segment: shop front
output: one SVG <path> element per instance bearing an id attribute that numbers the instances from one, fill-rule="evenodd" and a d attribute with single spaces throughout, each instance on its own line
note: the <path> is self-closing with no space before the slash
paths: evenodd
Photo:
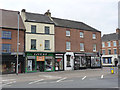
<path id="1" fill-rule="evenodd" d="M 64 69 L 64 53 L 56 53 L 55 56 L 55 71 L 63 71 Z"/>
<path id="2" fill-rule="evenodd" d="M 26 52 L 26 67 L 25 71 L 28 72 L 38 72 L 36 71 L 41 72 L 50 72 L 48 71 L 52 72 L 50 71 L 55 71 L 54 62 L 54 54 L 53 53 L 39 52 Z"/>
<path id="3" fill-rule="evenodd" d="M 17 67 L 16 63 L 17 59 L 16 55 L 2 55 L 2 72 L 3 74 L 7 74 L 16 73 L 16 65 Z M 18 66 L 18 73 L 24 73 L 25 72 L 24 69 L 25 62 L 24 61 L 25 57 L 24 59 L 23 55 L 19 55 Z"/>
<path id="4" fill-rule="evenodd" d="M 74 61 L 74 70 L 78 70 L 81 69 L 86 68 L 86 61 L 85 54 L 83 53 L 74 53 L 74 58 L 75 56 Z"/>

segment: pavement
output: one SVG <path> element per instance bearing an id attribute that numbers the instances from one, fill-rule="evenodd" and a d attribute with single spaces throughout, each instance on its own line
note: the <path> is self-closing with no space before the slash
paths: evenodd
<path id="1" fill-rule="evenodd" d="M 50 72 L 40 72 L 32 73 L 18 74 L 20 75 L 12 74 L 2 75 L 2 81 L 2 88 L 118 88 L 118 72 L 114 73 L 116 74 L 111 74 L 110 69 L 110 67 L 105 67 L 101 69 L 88 69 L 78 70 L 66 71 Z"/>

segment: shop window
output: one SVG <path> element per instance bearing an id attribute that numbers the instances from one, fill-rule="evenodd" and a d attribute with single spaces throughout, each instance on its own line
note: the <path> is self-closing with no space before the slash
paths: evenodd
<path id="1" fill-rule="evenodd" d="M 2 53 L 11 53 L 11 44 L 2 44 Z"/>
<path id="2" fill-rule="evenodd" d="M 105 65 L 105 58 L 103 58 L 103 62 Z"/>
<path id="3" fill-rule="evenodd" d="M 68 55 L 67 56 L 67 67 L 71 67 L 70 61 L 70 57 L 72 56 Z"/>
<path id="4" fill-rule="evenodd" d="M 84 38 L 84 33 L 82 32 L 80 32 L 80 37 L 83 38 Z"/>
<path id="5" fill-rule="evenodd" d="M 2 31 L 2 39 L 11 39 L 11 32 L 9 31 Z"/>
<path id="6" fill-rule="evenodd" d="M 53 70 L 54 62 L 53 57 L 51 56 L 46 56 L 45 59 L 45 70 L 48 71 L 52 71 Z"/>
<path id="7" fill-rule="evenodd" d="M 50 34 L 50 28 L 46 26 L 45 27 L 45 34 Z"/>
<path id="8" fill-rule="evenodd" d="M 50 48 L 50 40 L 45 40 L 45 50 L 49 50 Z"/>
<path id="9" fill-rule="evenodd" d="M 72 44 L 70 42 L 66 42 L 66 50 L 70 50 L 71 48 L 70 44 Z"/>
<path id="10" fill-rule="evenodd" d="M 27 63 L 28 63 L 27 71 L 34 71 L 35 69 L 35 59 L 31 59 L 30 60 L 29 59 Z"/>
<path id="11" fill-rule="evenodd" d="M 31 33 L 36 33 L 36 25 L 31 25 Z"/>
<path id="12" fill-rule="evenodd" d="M 112 62 L 111 63 L 111 58 L 108 58 L 108 63 L 111 64 Z"/>
<path id="13" fill-rule="evenodd" d="M 34 50 L 36 49 L 36 39 L 31 39 L 31 49 Z"/>
<path id="14" fill-rule="evenodd" d="M 70 31 L 66 31 L 66 36 L 70 36 Z"/>

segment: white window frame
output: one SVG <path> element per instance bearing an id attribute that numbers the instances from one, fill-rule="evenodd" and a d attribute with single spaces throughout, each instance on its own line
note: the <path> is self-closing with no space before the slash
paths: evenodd
<path id="1" fill-rule="evenodd" d="M 71 42 L 67 41 L 66 44 L 66 50 L 71 50 Z"/>
<path id="2" fill-rule="evenodd" d="M 66 36 L 70 36 L 70 31 L 68 29 L 66 32 Z"/>
<path id="3" fill-rule="evenodd" d="M 92 34 L 92 38 L 95 39 L 96 39 L 96 34 L 94 34 L 96 33 Z"/>
<path id="4" fill-rule="evenodd" d="M 113 41 L 113 46 L 116 46 L 117 46 L 117 45 L 116 41 Z M 114 44 L 115 42 L 115 45 Z"/>
<path id="5" fill-rule="evenodd" d="M 80 32 L 80 38 L 84 38 L 84 33 L 82 32 Z"/>
<path id="6" fill-rule="evenodd" d="M 102 54 L 105 55 L 106 54 L 106 50 L 105 49 L 102 49 Z M 105 54 L 103 54 L 103 50 L 105 51 Z"/>
<path id="7" fill-rule="evenodd" d="M 80 43 L 80 51 L 84 51 L 84 43 Z M 81 46 L 82 45 L 82 47 Z M 82 48 L 82 49 L 81 49 Z"/>
<path id="8" fill-rule="evenodd" d="M 106 46 L 110 47 L 111 47 L 111 43 L 112 42 L 107 42 L 108 45 Z M 110 46 L 109 46 L 109 45 L 110 45 Z"/>
<path id="9" fill-rule="evenodd" d="M 118 41 L 119 43 L 119 47 L 120 45 L 120 40 Z"/>
<path id="10" fill-rule="evenodd" d="M 96 52 L 96 47 L 97 47 L 96 44 L 93 44 L 93 52 Z M 94 49 L 95 48 L 95 51 Z M 94 47 L 94 46 L 95 46 L 95 47 Z"/>
<path id="11" fill-rule="evenodd" d="M 105 42 L 102 42 L 102 47 L 105 47 Z"/>
<path id="12" fill-rule="evenodd" d="M 113 51 L 116 49 L 116 55 L 117 53 L 117 49 L 118 48 L 113 48 Z M 115 53 L 114 52 L 114 54 L 115 54 Z"/>

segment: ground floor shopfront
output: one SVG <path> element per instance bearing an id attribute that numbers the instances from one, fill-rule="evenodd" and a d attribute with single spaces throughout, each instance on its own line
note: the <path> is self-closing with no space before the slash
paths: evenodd
<path id="1" fill-rule="evenodd" d="M 56 71 L 60 71 L 64 70 L 64 67 L 63 62 L 64 64 L 64 57 L 63 59 L 64 54 L 60 53 L 54 53 L 50 52 L 52 53 L 48 52 L 26 52 L 26 63 L 25 72 L 49 72 Z"/>
<path id="2" fill-rule="evenodd" d="M 117 55 L 102 55 L 102 65 L 105 66 L 116 66 L 118 64 L 119 60 L 119 56 Z"/>
<path id="3" fill-rule="evenodd" d="M 97 57 L 97 54 L 93 53 L 74 53 L 74 70 L 84 69 L 89 68 L 100 68 L 101 66 L 101 59 L 98 55 Z"/>
<path id="4" fill-rule="evenodd" d="M 16 73 L 16 69 L 17 63 L 16 65 L 17 59 L 16 55 L 2 55 L 2 74 L 5 74 Z M 18 65 L 18 73 L 24 73 L 25 71 L 24 72 L 25 62 L 24 63 L 25 59 L 24 55 L 19 55 L 19 59 L 18 62 L 19 60 Z"/>

